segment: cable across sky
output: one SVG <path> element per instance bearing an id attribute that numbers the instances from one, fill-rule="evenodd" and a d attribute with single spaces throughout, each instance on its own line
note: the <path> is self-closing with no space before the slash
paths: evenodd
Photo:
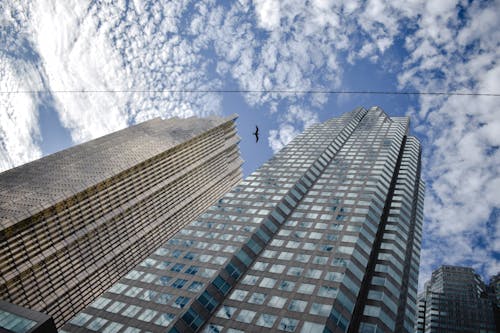
<path id="1" fill-rule="evenodd" d="M 408 91 L 388 91 L 366 90 L 283 90 L 279 89 L 261 90 L 217 89 L 173 89 L 155 90 L 151 89 L 137 90 L 132 89 L 122 90 L 88 90 L 85 89 L 81 90 L 26 90 L 4 91 L 0 91 L 1 94 L 25 94 L 60 93 L 64 94 L 71 93 L 157 93 L 161 94 L 168 93 L 259 93 L 263 94 L 268 93 L 291 94 L 351 94 L 374 95 L 424 95 L 447 96 L 477 96 L 500 97 L 500 93 L 486 93 L 464 92 L 430 92 Z"/>

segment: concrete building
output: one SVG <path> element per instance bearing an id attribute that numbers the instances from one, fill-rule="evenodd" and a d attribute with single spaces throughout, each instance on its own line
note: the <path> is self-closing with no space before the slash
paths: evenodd
<path id="1" fill-rule="evenodd" d="M 241 180 L 241 166 L 234 120 L 236 116 L 224 118 L 217 117 L 162 120 L 157 118 L 51 155 L 0 174 L 0 298 L 9 302 L 48 314 L 53 317 L 58 327 L 81 310 L 183 227 Z"/>
<path id="2" fill-rule="evenodd" d="M 390 118 L 379 107 L 368 109 L 360 108 L 307 129 L 261 167 L 153 253 L 66 325 L 61 332 L 227 332 L 231 333 L 252 332 L 413 332 L 415 319 L 424 187 L 420 177 L 420 145 L 417 139 L 409 135 L 409 118 Z"/>
<path id="3" fill-rule="evenodd" d="M 416 333 L 493 333 L 497 332 L 495 324 L 493 302 L 487 295 L 486 287 L 481 278 L 471 267 L 465 267 L 444 265 L 432 273 L 431 280 L 425 284 L 424 291 L 419 297 L 418 303 L 419 313 L 418 321 L 416 328 Z"/>

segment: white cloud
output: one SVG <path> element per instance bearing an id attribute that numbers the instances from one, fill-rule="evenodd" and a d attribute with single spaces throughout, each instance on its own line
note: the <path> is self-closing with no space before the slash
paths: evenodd
<path id="1" fill-rule="evenodd" d="M 257 16 L 257 20 L 258 26 L 265 29 L 272 30 L 280 26 L 280 0 L 253 0 L 254 5 Z"/>

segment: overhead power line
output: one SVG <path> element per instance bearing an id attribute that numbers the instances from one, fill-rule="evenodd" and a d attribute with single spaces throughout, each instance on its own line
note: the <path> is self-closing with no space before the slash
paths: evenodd
<path id="1" fill-rule="evenodd" d="M 284 90 L 276 89 L 264 90 L 212 89 L 177 89 L 155 90 L 151 90 L 145 89 L 147 90 L 27 90 L 5 91 L 0 91 L 1 94 L 48 93 L 104 93 L 188 93 L 269 93 L 292 94 L 355 94 L 378 95 L 427 95 L 450 96 L 479 96 L 500 97 L 500 93 L 485 93 L 463 92 L 430 92 L 408 91 L 398 91 L 354 90 Z"/>

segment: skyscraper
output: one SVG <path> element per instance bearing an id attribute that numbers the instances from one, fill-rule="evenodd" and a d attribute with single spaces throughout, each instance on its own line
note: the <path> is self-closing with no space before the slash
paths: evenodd
<path id="1" fill-rule="evenodd" d="M 360 108 L 307 129 L 265 164 L 152 254 L 65 326 L 63 331 L 80 332 L 98 331 L 103 332 L 252 332 L 256 331 L 299 332 L 412 332 L 414 327 L 424 188 L 420 176 L 420 145 L 414 137 L 408 136 L 409 119 L 405 117 L 391 119 L 379 108 Z"/>
<path id="2" fill-rule="evenodd" d="M 495 325 L 493 301 L 488 298 L 485 285 L 479 275 L 470 267 L 450 266 L 444 265 L 432 273 L 431 280 L 425 284 L 424 291 L 419 297 L 418 301 L 419 315 L 416 333 L 435 333 L 440 332 L 459 333 L 474 333 L 478 332 L 485 333 L 497 333 Z"/>
<path id="3" fill-rule="evenodd" d="M 0 174 L 0 298 L 6 301 L 49 314 L 54 318 L 56 325 L 60 326 L 113 284 L 120 277 L 132 268 L 241 180 L 241 162 L 234 120 L 236 116 L 224 118 L 214 117 L 202 119 L 197 118 L 164 120 L 157 118 L 51 155 Z"/>

